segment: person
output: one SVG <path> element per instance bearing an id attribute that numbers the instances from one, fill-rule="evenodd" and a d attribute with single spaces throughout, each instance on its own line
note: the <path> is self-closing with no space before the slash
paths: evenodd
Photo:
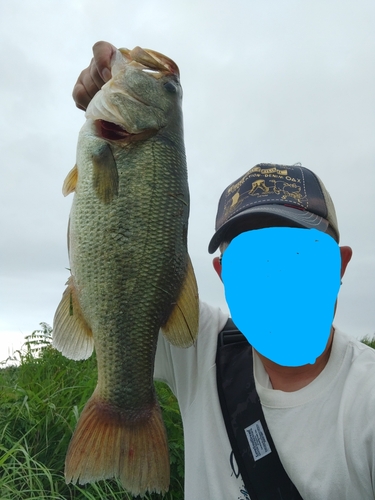
<path id="1" fill-rule="evenodd" d="M 375 499 L 375 436 L 374 427 L 375 403 L 375 351 L 330 325 L 323 349 L 314 362 L 301 364 L 279 363 L 254 348 L 254 374 L 256 387 L 270 432 L 285 469 L 304 500 Z M 201 302 L 198 340 L 195 345 L 185 350 L 171 346 L 160 334 L 155 365 L 155 378 L 165 381 L 177 397 L 183 421 L 185 441 L 185 498 L 189 500 L 206 499 L 245 500 L 251 498 L 245 488 L 227 436 L 217 392 L 215 359 L 219 332 L 224 328 L 229 316 L 219 309 Z M 220 246 L 221 256 L 213 259 L 214 269 L 223 280 L 224 260 L 235 242 L 244 235 L 259 235 L 261 230 L 282 230 L 284 236 L 290 228 L 300 234 L 316 234 L 305 230 L 314 229 L 339 248 L 339 280 L 343 277 L 353 252 L 349 246 L 338 247 L 339 231 L 333 203 L 322 181 L 311 171 L 297 164 L 290 166 L 259 163 L 227 187 L 219 202 L 215 233 L 208 246 L 211 254 Z M 107 42 L 99 42 L 93 46 L 93 59 L 79 77 L 73 91 L 73 98 L 80 109 L 86 109 L 92 97 L 110 77 L 110 59 L 116 48 Z M 268 302 L 268 316 L 272 317 L 273 306 L 277 301 L 284 304 L 282 323 L 293 317 L 294 296 L 307 294 L 309 282 L 296 283 L 297 275 L 292 273 L 294 279 L 263 297 L 263 302 Z M 259 263 L 252 261 L 252 249 L 244 244 L 238 252 L 240 269 L 251 269 L 249 277 Z M 304 320 L 298 327 L 299 338 L 303 340 L 314 336 Z M 286 238 L 274 242 L 274 247 L 281 249 L 289 244 Z M 250 326 L 254 310 L 250 304 L 245 316 Z M 320 292 L 316 289 L 309 297 L 313 302 Z M 317 307 L 314 314 L 319 316 Z"/>

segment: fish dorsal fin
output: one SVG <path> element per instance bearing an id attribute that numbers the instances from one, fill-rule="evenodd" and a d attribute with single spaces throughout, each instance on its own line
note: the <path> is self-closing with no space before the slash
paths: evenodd
<path id="1" fill-rule="evenodd" d="M 109 145 L 105 144 L 99 151 L 92 156 L 93 172 L 93 185 L 98 198 L 105 203 L 108 203 L 112 201 L 114 197 L 118 195 L 119 181 L 118 171 L 115 159 L 114 159 L 112 151 Z"/>
<path id="2" fill-rule="evenodd" d="M 71 276 L 66 284 L 68 285 L 58 306 L 54 317 L 53 332 L 53 340 L 52 345 L 64 355 L 68 358 L 76 360 L 86 359 L 90 357 L 93 351 L 94 345 L 92 332 L 84 318 L 78 302 L 72 276 Z"/>
<path id="3" fill-rule="evenodd" d="M 194 344 L 198 333 L 199 317 L 199 302 L 197 284 L 192 264 L 189 255 L 186 274 L 179 296 L 165 325 L 162 326 L 162 331 L 167 340 L 172 344 L 179 347 L 188 347 Z"/>
<path id="4" fill-rule="evenodd" d="M 71 171 L 68 174 L 64 181 L 62 191 L 64 196 L 66 196 L 75 191 L 76 186 L 78 179 L 78 169 L 76 164 Z"/>

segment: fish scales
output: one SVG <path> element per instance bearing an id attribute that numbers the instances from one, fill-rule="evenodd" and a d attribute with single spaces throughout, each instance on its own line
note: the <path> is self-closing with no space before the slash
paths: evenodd
<path id="1" fill-rule="evenodd" d="M 129 399 L 134 398 L 138 406 L 142 405 L 141 394 L 149 404 L 151 398 L 149 379 L 152 374 L 155 345 L 160 325 L 164 322 L 172 299 L 176 301 L 177 287 L 171 290 L 170 283 L 176 283 L 175 275 L 183 277 L 186 269 L 186 213 L 188 209 L 188 192 L 180 179 L 181 175 L 172 174 L 186 168 L 183 151 L 170 147 L 155 139 L 142 143 L 138 143 L 113 151 L 119 173 L 119 195 L 111 204 L 105 205 L 99 200 L 92 188 L 90 177 L 91 164 L 83 161 L 88 175 L 82 175 L 82 187 L 78 180 L 77 193 L 82 192 L 82 196 L 76 196 L 72 211 L 70 230 L 72 271 L 76 287 L 81 290 L 81 308 L 93 331 L 98 362 L 100 394 L 107 398 L 114 398 L 112 391 L 116 388 L 116 400 L 120 406 L 132 407 Z M 136 347 L 141 354 L 145 351 L 144 346 L 151 346 L 147 360 L 127 348 L 127 343 Z M 129 373 L 140 374 L 149 373 L 146 385 L 144 376 L 135 384 Z"/>
<path id="2" fill-rule="evenodd" d="M 95 345 L 98 368 L 97 387 L 82 412 L 68 449 L 65 467 L 66 482 L 86 483 L 117 476 L 127 490 L 138 496 L 148 491 L 166 492 L 169 482 L 169 461 L 165 430 L 153 383 L 153 375 L 156 346 L 160 328 L 169 341 L 180 347 L 187 347 L 193 343 L 198 330 L 198 296 L 194 274 L 187 251 L 187 229 L 189 210 L 189 196 L 182 128 L 181 91 L 177 66 L 163 54 L 138 48 L 132 50 L 122 49 L 117 52 L 112 68 L 112 78 L 94 98 L 86 112 L 87 120 L 80 133 L 77 151 L 77 165 L 68 175 L 63 188 L 64 195 L 75 192 L 69 223 L 69 253 L 71 273 L 66 290 L 55 314 L 53 344 L 65 355 L 74 359 L 87 359 Z M 150 66 L 151 74 L 142 71 Z"/>

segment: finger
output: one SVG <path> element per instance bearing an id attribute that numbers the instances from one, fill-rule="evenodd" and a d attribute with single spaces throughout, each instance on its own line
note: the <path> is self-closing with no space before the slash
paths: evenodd
<path id="1" fill-rule="evenodd" d="M 98 82 L 98 84 L 94 81 L 91 75 L 91 71 L 90 67 L 92 62 L 89 67 L 82 71 L 78 78 L 73 90 L 73 98 L 75 102 L 77 107 L 85 110 L 92 98 L 101 87 L 103 83 Z"/>
<path id="2" fill-rule="evenodd" d="M 75 84 L 72 95 L 76 105 L 76 107 L 80 109 L 85 111 L 86 110 L 88 105 L 91 100 L 91 98 L 82 84 L 78 83 Z"/>
<path id="3" fill-rule="evenodd" d="M 92 50 L 93 50 L 95 68 L 97 71 L 99 77 L 106 83 L 111 77 L 111 60 L 113 55 L 117 49 L 111 43 L 100 41 L 95 43 Z M 95 81 L 97 75 L 96 75 L 94 70 L 92 76 Z"/>
<path id="4" fill-rule="evenodd" d="M 111 78 L 111 74 L 110 70 L 111 64 L 111 59 L 116 49 L 113 45 L 107 42 L 97 42 L 93 47 L 93 52 L 94 56 L 91 61 L 89 66 L 81 72 L 74 87 L 72 95 L 77 107 L 80 109 L 85 110 L 94 95 L 100 90 L 104 83 Z"/>
<path id="5" fill-rule="evenodd" d="M 87 85 L 87 89 L 89 93 L 93 93 L 95 96 L 95 94 L 106 82 L 102 77 L 98 70 L 98 69 L 96 65 L 95 59 L 93 59 L 88 69 L 89 69 L 89 73 L 86 77 L 85 82 Z"/>

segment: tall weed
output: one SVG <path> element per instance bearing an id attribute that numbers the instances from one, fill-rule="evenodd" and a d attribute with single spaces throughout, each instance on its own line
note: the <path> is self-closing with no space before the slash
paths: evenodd
<path id="1" fill-rule="evenodd" d="M 90 485 L 81 486 L 65 484 L 63 473 L 65 456 L 68 445 L 82 408 L 94 390 L 97 378 L 96 360 L 94 354 L 90 359 L 83 361 L 72 361 L 64 357 L 51 346 L 52 329 L 43 322 L 40 329 L 27 338 L 24 348 L 16 353 L 18 365 L 0 369 L 0 500 L 62 499 L 124 500 L 132 499 L 116 480 L 103 481 Z M 170 490 L 164 497 L 154 494 L 146 496 L 147 499 L 183 500 L 183 480 L 184 474 L 182 425 L 177 401 L 167 386 L 157 382 L 157 391 L 161 406 L 170 444 L 171 478 Z"/>

